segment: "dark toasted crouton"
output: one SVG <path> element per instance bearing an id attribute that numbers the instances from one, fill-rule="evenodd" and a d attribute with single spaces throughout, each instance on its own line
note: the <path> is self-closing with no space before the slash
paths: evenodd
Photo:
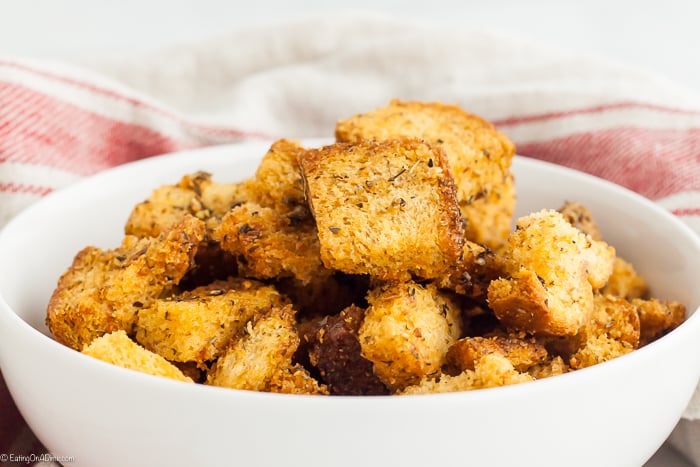
<path id="1" fill-rule="evenodd" d="M 388 389 L 377 377 L 373 372 L 373 363 L 361 356 L 361 348 L 358 338 L 358 333 L 364 317 L 364 310 L 356 306 L 350 306 L 336 315 L 324 317 L 314 328 L 313 332 L 308 335 L 310 347 L 309 352 L 310 363 L 318 369 L 323 381 L 329 385 L 331 393 L 339 395 L 374 395 L 389 394 Z"/>

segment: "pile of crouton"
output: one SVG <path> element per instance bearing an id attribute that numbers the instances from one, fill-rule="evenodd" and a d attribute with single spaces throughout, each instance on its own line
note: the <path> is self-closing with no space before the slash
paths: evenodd
<path id="1" fill-rule="evenodd" d="M 126 223 L 123 242 L 110 251 L 86 246 L 61 277 L 47 307 L 47 324 L 56 340 L 85 354 L 129 369 L 188 382 L 236 389 L 297 394 L 340 395 L 420 394 L 470 390 L 520 383 L 566 373 L 619 357 L 655 340 L 683 322 L 686 310 L 681 303 L 651 299 L 646 281 L 604 241 L 589 209 L 573 202 L 514 220 L 515 186 L 510 167 L 515 151 L 513 143 L 490 123 L 453 105 L 393 100 L 389 105 L 337 122 L 334 145 L 309 149 L 290 139 L 273 142 L 253 176 L 241 182 L 222 183 L 206 172 L 189 173 L 176 183 L 156 188 L 149 198 L 135 206 Z"/>

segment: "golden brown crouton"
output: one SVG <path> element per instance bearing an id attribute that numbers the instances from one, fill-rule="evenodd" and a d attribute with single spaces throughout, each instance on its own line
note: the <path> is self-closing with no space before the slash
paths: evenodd
<path id="1" fill-rule="evenodd" d="M 299 166 L 299 155 L 305 150 L 296 142 L 282 139 L 273 143 L 268 151 L 261 161 L 254 176 L 243 183 L 249 200 L 282 213 L 288 214 L 295 211 L 298 217 L 306 218 L 310 216 L 305 198 L 303 182 Z"/>
<path id="2" fill-rule="evenodd" d="M 571 370 L 570 368 L 561 356 L 554 356 L 556 357 L 550 358 L 539 364 L 530 367 L 527 371 L 534 379 L 541 379 L 566 373 Z"/>
<path id="3" fill-rule="evenodd" d="M 381 381 L 393 391 L 418 382 L 423 377 L 439 374 L 441 367 L 444 363 L 447 350 L 461 334 L 460 310 L 450 296 L 438 290 L 434 285 L 422 286 L 413 282 L 391 284 L 371 290 L 368 296 L 369 305 L 359 332 L 359 340 L 362 350 L 362 356 L 374 363 L 374 371 Z"/>
<path id="4" fill-rule="evenodd" d="M 507 358 L 517 371 L 526 371 L 533 366 L 544 362 L 548 355 L 544 346 L 533 339 L 513 335 L 503 336 L 483 337 L 479 336 L 462 338 L 456 342 L 448 349 L 447 356 L 448 373 L 457 374 L 467 369 L 473 370 L 475 362 L 487 354 L 498 354 Z"/>
<path id="5" fill-rule="evenodd" d="M 324 267 L 321 261 L 320 248 L 316 227 L 312 220 L 299 222 L 272 208 L 263 207 L 255 203 L 247 202 L 232 209 L 223 219 L 216 233 L 216 237 L 220 239 L 222 249 L 236 256 L 238 260 L 238 273 L 243 276 L 261 279 L 293 277 L 306 284 L 314 280 L 327 278 L 332 272 Z"/>
<path id="6" fill-rule="evenodd" d="M 157 300 L 149 306 L 140 310 L 136 327 L 136 339 L 141 345 L 171 361 L 204 363 L 216 359 L 228 346 L 233 336 L 238 334 L 250 319 L 259 314 L 264 313 L 273 307 L 278 307 L 288 302 L 274 288 L 252 280 L 237 278 L 233 278 L 226 281 L 217 281 L 177 295 Z"/>
<path id="7" fill-rule="evenodd" d="M 582 347 L 572 355 L 569 362 L 572 368 L 578 369 L 590 366 L 618 357 L 638 348 L 640 340 L 640 321 L 634 306 L 623 298 L 606 295 L 596 294 L 594 300 L 594 311 L 589 321 L 580 336 L 583 341 Z"/>
<path id="8" fill-rule="evenodd" d="M 289 394 L 314 395 L 329 395 L 329 390 L 327 386 L 318 382 L 303 366 L 297 364 L 274 373 L 269 385 L 269 392 Z"/>
<path id="9" fill-rule="evenodd" d="M 166 230 L 189 214 L 205 222 L 210 232 L 214 230 L 218 224 L 220 217 L 232 206 L 244 200 L 246 196 L 240 184 L 222 184 L 212 181 L 210 173 L 203 172 L 186 175 L 175 185 L 165 185 L 155 189 L 149 198 L 134 207 L 124 229 L 126 234 L 140 237 L 151 236 L 157 236 Z"/>
<path id="10" fill-rule="evenodd" d="M 510 166 L 515 150 L 513 143 L 503 134 L 496 131 L 492 124 L 477 116 L 469 114 L 456 105 L 448 105 L 437 102 L 429 103 L 394 100 L 387 106 L 340 121 L 336 124 L 336 139 L 340 142 L 355 142 L 363 140 L 384 140 L 396 138 L 419 138 L 442 147 L 448 155 L 450 170 L 454 177 L 461 210 L 468 222 L 468 239 L 496 249 L 503 241 L 508 233 L 514 205 L 514 191 L 504 184 L 512 183 L 510 176 Z"/>
<path id="11" fill-rule="evenodd" d="M 233 343 L 217 361 L 208 373 L 207 384 L 238 389 L 265 391 L 270 391 L 272 382 L 287 378 L 283 375 L 292 366 L 292 358 L 299 344 L 299 338 L 295 326 L 294 311 L 291 305 L 287 305 L 281 308 L 274 308 L 268 313 L 248 322 L 243 335 L 237 339 Z"/>
<path id="12" fill-rule="evenodd" d="M 317 368 L 324 382 L 328 384 L 332 393 L 338 395 L 377 395 L 388 394 L 388 390 L 373 372 L 373 363 L 362 356 L 358 335 L 359 329 L 363 321 L 365 310 L 353 305 L 333 316 L 327 316 L 320 320 L 305 337 L 309 345 L 309 359 L 311 364 Z"/>
<path id="13" fill-rule="evenodd" d="M 366 141 L 353 144 L 337 144 L 305 152 L 301 157 L 301 165 L 311 209 L 316 219 L 323 263 L 329 268 L 353 274 L 370 274 L 383 280 L 408 280 L 412 274 L 422 278 L 436 278 L 446 274 L 450 265 L 455 263 L 461 252 L 463 240 L 460 218 L 453 182 L 444 152 L 419 140 L 404 139 L 378 142 Z"/>
<path id="14" fill-rule="evenodd" d="M 191 378 L 185 376 L 179 369 L 162 357 L 141 347 L 130 339 L 124 331 L 120 330 L 112 333 L 102 335 L 94 340 L 82 350 L 82 353 L 114 365 L 152 375 L 164 377 L 186 382 L 193 382 Z"/>
<path id="15" fill-rule="evenodd" d="M 606 284 L 601 290 L 602 294 L 618 296 L 629 300 L 637 298 L 644 298 L 649 293 L 649 288 L 644 278 L 637 273 L 632 264 L 617 256 L 614 264 L 613 271 Z"/>
<path id="16" fill-rule="evenodd" d="M 602 240 L 600 230 L 591 213 L 585 206 L 579 203 L 567 201 L 558 211 L 562 214 L 566 221 L 583 232 L 589 235 L 594 240 Z"/>
<path id="17" fill-rule="evenodd" d="M 682 324 L 685 319 L 686 310 L 684 305 L 678 302 L 672 301 L 660 301 L 656 299 L 645 300 L 639 299 L 633 299 L 631 302 L 638 314 L 640 322 L 640 337 L 641 345 L 645 345 L 664 335 Z"/>
<path id="18" fill-rule="evenodd" d="M 138 238 L 133 236 L 126 236 L 121 245 L 115 249 L 105 251 L 89 246 L 77 254 L 71 266 L 61 277 L 50 299 L 47 310 L 47 324 L 57 341 L 77 350 L 103 334 L 119 330 L 133 331 L 138 310 L 149 305 L 157 298 L 170 292 L 191 268 L 198 248 L 205 236 L 205 227 L 201 220 L 187 216 L 157 237 Z"/>
<path id="19" fill-rule="evenodd" d="M 511 328 L 547 335 L 575 335 L 588 320 L 593 309 L 593 287 L 602 286 L 611 273 L 615 256 L 614 249 L 603 242 L 595 241 L 568 223 L 559 212 L 551 210 L 543 210 L 518 219 L 515 231 L 509 236 L 508 241 L 502 252 L 506 260 L 508 276 L 491 282 L 488 291 L 489 305 L 504 325 Z"/>
<path id="20" fill-rule="evenodd" d="M 534 379 L 527 373 L 521 373 L 516 370 L 508 359 L 499 354 L 486 354 L 475 362 L 475 370 L 467 370 L 455 376 L 442 375 L 437 378 L 425 378 L 418 384 L 406 388 L 398 394 L 410 395 L 464 391 L 503 386 L 531 381 Z"/>

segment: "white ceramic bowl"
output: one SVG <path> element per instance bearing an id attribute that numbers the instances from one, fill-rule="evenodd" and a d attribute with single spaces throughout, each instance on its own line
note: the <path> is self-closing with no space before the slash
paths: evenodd
<path id="1" fill-rule="evenodd" d="M 9 389 L 31 429 L 56 456 L 74 456 L 73 466 L 234 465 L 247 466 L 301 465 L 308 466 L 428 466 L 433 465 L 640 466 L 658 449 L 679 419 L 700 377 L 700 313 L 695 312 L 700 305 L 700 242 L 691 230 L 649 201 L 604 181 L 556 166 L 522 158 L 514 160 L 519 198 L 518 214 L 559 207 L 564 200 L 577 200 L 590 207 L 601 226 L 604 237 L 648 279 L 656 297 L 685 302 L 691 316 L 682 326 L 648 346 L 616 360 L 565 375 L 515 386 L 452 394 L 402 397 L 316 397 L 267 394 L 185 384 L 121 369 L 80 354 L 51 340 L 44 324 L 45 306 L 56 281 L 78 250 L 90 243 L 107 249 L 118 245 L 129 210 L 160 184 L 176 182 L 183 174 L 200 169 L 211 171 L 219 181 L 235 181 L 252 174 L 268 143 L 252 143 L 157 157 L 108 171 L 48 197 L 16 217 L 0 234 L 0 364 Z"/>

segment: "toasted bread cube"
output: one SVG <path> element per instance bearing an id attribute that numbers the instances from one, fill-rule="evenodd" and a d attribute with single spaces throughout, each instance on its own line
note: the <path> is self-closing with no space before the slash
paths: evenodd
<path id="1" fill-rule="evenodd" d="M 555 356 L 550 358 L 539 364 L 534 365 L 527 370 L 529 375 L 536 379 L 541 379 L 566 373 L 570 371 L 570 368 L 561 356 Z"/>
<path id="2" fill-rule="evenodd" d="M 643 277 L 638 274 L 632 264 L 621 258 L 617 257 L 614 264 L 613 271 L 606 284 L 601 290 L 602 294 L 618 296 L 629 300 L 646 297 L 650 291 L 647 283 Z"/>
<path id="3" fill-rule="evenodd" d="M 337 144 L 305 152 L 301 157 L 301 165 L 311 209 L 316 219 L 323 263 L 329 268 L 352 274 L 369 274 L 383 280 L 409 280 L 413 274 L 421 278 L 435 278 L 444 275 L 460 255 L 463 243 L 461 224 L 453 182 L 444 152 L 420 140 L 406 139 L 377 142 L 367 141 L 350 144 Z"/>
<path id="4" fill-rule="evenodd" d="M 594 300 L 594 311 L 581 336 L 584 342 L 581 348 L 571 356 L 569 363 L 574 370 L 590 366 L 619 357 L 639 347 L 640 337 L 640 321 L 635 307 L 625 299 L 608 295 L 596 294 Z"/>
<path id="5" fill-rule="evenodd" d="M 187 377 L 175 366 L 164 358 L 142 347 L 131 340 L 122 329 L 99 337 L 94 340 L 82 350 L 82 353 L 114 365 L 152 375 L 164 377 L 186 382 L 193 382 L 191 378 Z"/>
<path id="6" fill-rule="evenodd" d="M 413 282 L 390 284 L 372 289 L 368 295 L 369 305 L 358 335 L 363 357 L 374 363 L 374 372 L 386 386 L 395 391 L 416 383 L 426 376 L 439 374 L 448 349 L 461 334 L 462 325 L 459 306 L 450 295 L 438 290 L 434 285 L 423 286 Z"/>
<path id="7" fill-rule="evenodd" d="M 400 394 L 405 395 L 412 395 L 466 391 L 494 387 L 498 387 L 532 381 L 533 377 L 526 373 L 519 373 L 507 358 L 499 354 L 486 354 L 476 361 L 474 370 L 467 370 L 455 376 L 442 375 L 438 378 L 424 378 L 419 384 L 405 388 Z"/>
<path id="8" fill-rule="evenodd" d="M 547 335 L 574 335 L 585 325 L 593 310 L 593 288 L 602 286 L 611 274 L 615 256 L 614 249 L 603 242 L 594 240 L 568 223 L 559 212 L 548 210 L 543 210 L 519 219 L 515 230 L 509 237 L 503 251 L 509 276 L 492 281 L 488 290 L 488 304 L 506 327 Z"/>
<path id="9" fill-rule="evenodd" d="M 318 382 L 303 366 L 296 364 L 296 365 L 286 368 L 274 374 L 269 385 L 269 392 L 289 394 L 308 395 L 329 395 L 329 390 L 327 386 Z"/>
<path id="10" fill-rule="evenodd" d="M 323 381 L 329 385 L 331 393 L 338 395 L 377 395 L 388 394 L 388 388 L 374 375 L 372 362 L 363 357 L 360 343 L 358 339 L 359 329 L 363 321 L 365 310 L 359 307 L 352 305 L 342 311 L 338 315 L 326 316 L 317 323 L 306 337 L 310 348 L 308 352 L 311 364 L 318 369 Z"/>
<path id="11" fill-rule="evenodd" d="M 462 212 L 467 221 L 468 239 L 495 249 L 501 245 L 508 234 L 514 206 L 514 191 L 504 184 L 512 183 L 510 176 L 510 165 L 516 149 L 507 136 L 497 131 L 492 124 L 477 116 L 469 114 L 459 107 L 436 102 L 429 103 L 393 100 L 387 106 L 340 121 L 336 124 L 336 139 L 340 142 L 357 142 L 363 140 L 384 140 L 396 138 L 419 138 L 442 147 L 448 155 L 450 169 L 456 182 L 457 195 Z"/>
<path id="12" fill-rule="evenodd" d="M 241 184 L 222 184 L 212 181 L 210 173 L 200 171 L 192 174 L 186 175 L 175 185 L 164 185 L 154 190 L 149 198 L 134 207 L 127 221 L 125 228 L 125 234 L 141 237 L 148 236 L 157 236 L 184 218 L 188 214 L 204 221 L 210 232 L 215 229 L 222 215 L 234 205 L 246 199 L 246 195 Z"/>
<path id="13" fill-rule="evenodd" d="M 492 249 L 498 249 L 503 245 L 510 232 L 516 203 L 516 194 L 514 178 L 509 173 L 503 179 L 500 185 L 496 185 L 489 191 L 485 191 L 470 201 L 460 201 L 460 208 L 466 220 L 465 238 L 473 241 Z"/>
<path id="14" fill-rule="evenodd" d="M 662 301 L 655 299 L 646 300 L 638 299 L 633 299 L 631 302 L 638 314 L 640 322 L 640 344 L 645 345 L 659 338 L 682 324 L 685 319 L 686 309 L 684 305 L 678 302 L 672 301 Z"/>
<path id="15" fill-rule="evenodd" d="M 318 279 L 327 278 L 332 272 L 324 267 L 321 261 L 320 248 L 316 227 L 312 220 L 298 222 L 277 210 L 261 206 L 252 202 L 246 202 L 234 208 L 224 216 L 216 234 L 220 240 L 222 249 L 238 257 L 238 275 L 260 279 L 293 277 L 305 284 Z"/>
<path id="16" fill-rule="evenodd" d="M 104 334 L 119 330 L 133 332 L 138 310 L 149 305 L 160 296 L 170 293 L 192 266 L 197 250 L 206 234 L 203 222 L 191 216 L 187 216 L 156 237 L 139 238 L 127 235 L 120 246 L 115 249 L 106 251 L 93 247 L 87 247 L 77 254 L 71 266 L 60 278 L 47 306 L 47 325 L 57 341 L 77 350 Z"/>
<path id="17" fill-rule="evenodd" d="M 243 333 L 225 352 L 217 361 L 207 375 L 207 384 L 238 389 L 270 391 L 272 382 L 284 377 L 283 373 L 288 372 L 292 364 L 292 358 L 299 344 L 299 337 L 295 325 L 294 310 L 290 304 L 280 308 L 275 308 L 247 323 Z"/>
<path id="18" fill-rule="evenodd" d="M 589 235 L 592 239 L 597 241 L 602 240 L 602 236 L 599 227 L 595 221 L 590 210 L 580 203 L 567 201 L 566 203 L 557 210 L 562 214 L 566 221 L 583 232 Z"/>
<path id="19" fill-rule="evenodd" d="M 459 260 L 450 268 L 450 273 L 436 281 L 441 288 L 449 289 L 461 295 L 476 299 L 483 299 L 487 296 L 488 287 L 491 281 L 505 275 L 505 265 L 503 259 L 497 254 L 488 248 L 467 240 L 464 244 Z"/>
<path id="20" fill-rule="evenodd" d="M 543 363 L 548 356 L 547 351 L 543 345 L 537 342 L 532 338 L 523 338 L 514 335 L 504 336 L 483 337 L 479 336 L 462 338 L 456 342 L 447 350 L 447 364 L 451 374 L 458 374 L 467 369 L 473 370 L 476 361 L 488 354 L 499 354 L 508 359 L 517 371 L 526 371 L 532 366 Z"/>
<path id="21" fill-rule="evenodd" d="M 255 281 L 238 278 L 233 278 L 226 281 L 216 281 L 210 284 L 156 301 L 149 306 L 140 309 L 136 329 L 136 339 L 141 345 L 171 361 L 203 363 L 214 360 L 228 347 L 232 338 L 240 332 L 250 319 L 274 307 L 282 306 L 288 301 L 279 294 L 275 288 Z"/>
<path id="22" fill-rule="evenodd" d="M 304 149 L 298 142 L 282 139 L 273 143 L 261 161 L 254 176 L 250 179 L 245 181 L 244 186 L 249 200 L 268 208 L 272 208 L 281 213 L 298 212 L 301 216 L 310 217 L 305 198 L 303 181 L 299 166 L 299 156 L 303 153 Z"/>

